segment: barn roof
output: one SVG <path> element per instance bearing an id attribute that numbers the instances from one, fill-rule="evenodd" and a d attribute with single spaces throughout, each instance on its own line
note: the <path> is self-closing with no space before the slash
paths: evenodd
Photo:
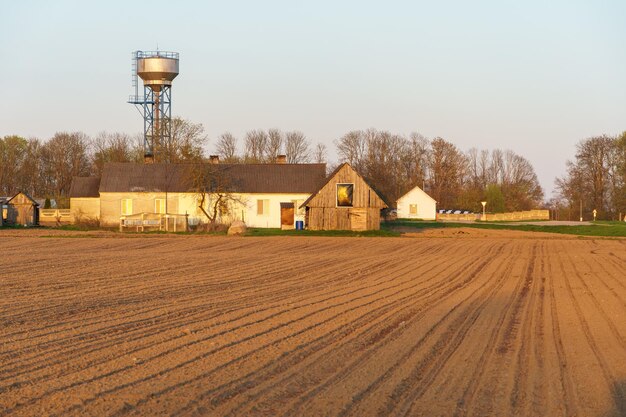
<path id="1" fill-rule="evenodd" d="M 71 197 L 69 198 L 99 197 L 100 177 L 73 177 L 69 196 Z"/>
<path id="2" fill-rule="evenodd" d="M 316 190 L 325 177 L 326 164 L 225 164 L 208 165 L 215 173 L 228 179 L 228 191 L 243 193 L 310 193 Z M 100 192 L 193 192 L 193 181 L 194 173 L 198 165 L 190 164 L 146 164 L 124 163 L 107 163 L 104 167 L 99 189 Z"/>
<path id="3" fill-rule="evenodd" d="M 317 188 L 298 208 L 302 208 L 306 207 L 309 202 L 314 198 L 316 194 L 324 188 L 340 170 L 345 165 L 350 165 L 346 162 L 344 162 L 336 167 L 325 179 Z"/>
<path id="4" fill-rule="evenodd" d="M 325 187 L 326 187 L 339 172 L 343 168 L 346 166 L 351 170 L 355 172 L 357 176 L 361 178 L 372 190 L 380 199 L 386 207 L 388 206 L 385 199 L 381 197 L 380 193 L 365 180 L 361 174 L 357 171 L 348 163 L 344 162 L 335 168 L 335 170 L 326 177 L 324 181 L 320 183 L 320 184 L 312 193 L 298 208 L 303 208 L 307 206 L 314 197 Z"/>

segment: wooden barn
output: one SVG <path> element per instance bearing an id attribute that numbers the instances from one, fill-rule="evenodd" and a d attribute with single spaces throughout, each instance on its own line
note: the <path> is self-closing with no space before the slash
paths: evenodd
<path id="1" fill-rule="evenodd" d="M 359 231 L 380 229 L 380 218 L 381 210 L 388 207 L 384 201 L 368 183 L 347 163 L 343 163 L 329 176 L 325 184 L 301 205 L 306 211 L 305 215 L 307 228 L 311 230 L 350 230 Z"/>
<path id="2" fill-rule="evenodd" d="M 38 225 L 39 221 L 39 204 L 32 198 L 23 192 L 19 192 L 6 202 L 7 210 L 7 214 L 6 219 L 8 224 L 31 226 Z"/>

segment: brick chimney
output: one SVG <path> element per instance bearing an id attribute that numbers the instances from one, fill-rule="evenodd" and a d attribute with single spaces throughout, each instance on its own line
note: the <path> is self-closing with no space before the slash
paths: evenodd
<path id="1" fill-rule="evenodd" d="M 276 158 L 276 164 L 286 164 L 287 162 L 287 156 L 285 155 L 278 155 Z"/>
<path id="2" fill-rule="evenodd" d="M 209 162 L 212 164 L 219 164 L 219 155 L 210 155 L 209 158 Z"/>

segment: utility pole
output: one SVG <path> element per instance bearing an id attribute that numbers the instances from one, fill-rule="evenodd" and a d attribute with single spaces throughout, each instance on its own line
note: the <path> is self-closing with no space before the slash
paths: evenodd
<path id="1" fill-rule="evenodd" d="M 582 222 L 583 221 L 582 208 L 582 198 L 580 201 L 580 220 L 578 221 Z"/>

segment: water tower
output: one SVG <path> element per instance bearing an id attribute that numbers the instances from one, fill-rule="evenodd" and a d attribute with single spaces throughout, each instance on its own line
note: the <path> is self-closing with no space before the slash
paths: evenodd
<path id="1" fill-rule="evenodd" d="M 164 161 L 165 155 L 160 155 L 161 150 L 168 147 L 171 137 L 171 90 L 172 82 L 179 72 L 179 54 L 175 52 L 157 51 L 134 51 L 132 55 L 132 82 L 136 94 L 131 95 L 128 102 L 136 105 L 144 120 L 144 162 Z M 143 80 L 143 95 L 139 93 L 138 76 Z"/>

